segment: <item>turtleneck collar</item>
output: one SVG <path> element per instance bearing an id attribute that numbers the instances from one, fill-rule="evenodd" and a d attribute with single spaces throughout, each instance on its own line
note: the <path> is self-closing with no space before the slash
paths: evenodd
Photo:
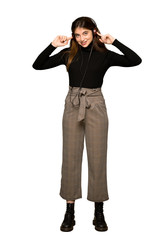
<path id="1" fill-rule="evenodd" d="M 92 40 L 90 44 L 86 47 L 84 47 L 80 45 L 81 50 L 85 52 L 89 52 L 90 51 L 92 46 L 93 40 Z"/>

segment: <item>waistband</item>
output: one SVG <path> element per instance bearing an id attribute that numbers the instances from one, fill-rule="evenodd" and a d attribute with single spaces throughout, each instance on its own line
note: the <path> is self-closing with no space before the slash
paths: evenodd
<path id="1" fill-rule="evenodd" d="M 81 87 L 83 88 L 77 87 L 73 87 L 69 86 L 69 90 L 68 93 L 70 96 L 70 100 L 74 108 L 75 107 L 79 107 L 78 120 L 76 121 L 82 121 L 85 117 L 85 110 L 86 108 L 90 108 L 91 105 L 89 101 L 88 97 L 102 96 L 102 93 L 101 88 L 87 88 Z M 72 98 L 71 100 L 71 96 L 75 96 Z"/>

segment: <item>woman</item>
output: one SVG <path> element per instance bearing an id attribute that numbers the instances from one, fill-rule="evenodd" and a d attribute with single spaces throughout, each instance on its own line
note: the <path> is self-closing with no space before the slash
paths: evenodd
<path id="1" fill-rule="evenodd" d="M 93 222 L 97 231 L 106 231 L 108 227 L 105 221 L 103 210 L 104 201 L 109 200 L 107 184 L 107 166 L 106 168 L 107 158 L 108 118 L 106 104 L 101 88 L 104 76 L 109 67 L 116 66 L 129 67 L 139 65 L 142 61 L 140 57 L 133 51 L 109 34 L 102 35 L 93 19 L 88 17 L 80 17 L 73 22 L 71 28 L 72 32 L 72 36 L 68 37 L 62 35 L 58 35 L 37 58 L 33 64 L 33 68 L 38 70 L 49 69 L 64 64 L 69 75 L 69 89 L 65 101 L 64 111 L 62 123 L 63 125 L 63 152 L 62 173 L 60 195 L 66 202 L 66 210 L 64 218 L 60 228 L 63 231 L 72 231 L 75 224 L 74 207 L 76 199 L 82 198 L 81 187 L 81 170 L 82 156 L 84 144 L 84 136 L 86 140 L 88 163 L 88 194 L 87 199 L 95 203 L 94 217 Z M 67 45 L 70 39 L 70 47 L 62 49 L 60 52 L 52 56 L 49 55 L 58 47 Z M 118 48 L 123 54 L 119 54 L 106 48 L 105 44 L 111 44 Z"/>

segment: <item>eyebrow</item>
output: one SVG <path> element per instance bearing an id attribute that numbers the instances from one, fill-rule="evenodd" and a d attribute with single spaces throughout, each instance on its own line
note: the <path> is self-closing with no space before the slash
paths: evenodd
<path id="1" fill-rule="evenodd" d="M 87 32 L 88 32 L 88 30 L 86 30 L 82 33 Z M 77 33 L 75 33 L 75 35 L 80 35 Z"/>

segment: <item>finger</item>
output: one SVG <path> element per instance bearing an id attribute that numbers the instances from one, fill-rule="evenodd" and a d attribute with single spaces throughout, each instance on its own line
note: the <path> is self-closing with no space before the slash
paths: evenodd
<path id="1" fill-rule="evenodd" d="M 101 36 L 103 35 L 97 32 L 98 35 Z"/>
<path id="2" fill-rule="evenodd" d="M 60 36 L 60 42 L 64 41 L 63 40 L 63 36 L 61 34 Z"/>
<path id="3" fill-rule="evenodd" d="M 65 43 L 66 41 L 66 36 L 62 35 L 62 43 Z"/>
<path id="4" fill-rule="evenodd" d="M 101 41 L 103 44 L 103 42 L 100 38 L 99 41 Z"/>
<path id="5" fill-rule="evenodd" d="M 69 40 L 73 38 L 73 36 L 69 37 L 67 37 L 67 40 Z"/>

